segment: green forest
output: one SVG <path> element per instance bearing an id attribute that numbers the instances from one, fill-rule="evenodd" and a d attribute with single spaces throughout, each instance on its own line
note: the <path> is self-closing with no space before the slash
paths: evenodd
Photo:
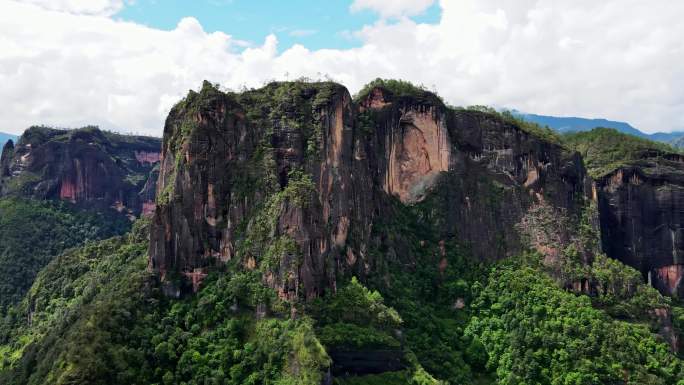
<path id="1" fill-rule="evenodd" d="M 0 203 L 0 308 L 4 311 L 7 307 L 20 301 L 41 269 L 48 264 L 53 257 L 65 250 L 90 241 L 94 241 L 125 233 L 130 227 L 130 221 L 107 211 L 99 212 L 77 210 L 68 203 L 46 201 L 42 202 L 15 198 L 1 198 Z"/>
<path id="2" fill-rule="evenodd" d="M 428 266 L 412 271 L 394 271 L 392 286 L 370 280 L 365 285 L 352 276 L 336 292 L 310 303 L 293 304 L 280 301 L 272 290 L 262 284 L 260 273 L 227 266 L 210 274 L 197 295 L 175 300 L 163 296 L 154 276 L 146 271 L 147 220 L 138 220 L 130 234 L 96 242 L 62 253 L 42 270 L 23 300 L 5 312 L 0 329 L 0 381 L 4 384 L 144 384 L 320 384 L 332 363 L 328 352 L 341 349 L 398 351 L 404 369 L 378 374 L 335 378 L 337 384 L 681 384 L 684 373 L 684 362 L 671 352 L 643 311 L 650 306 L 671 306 L 676 310 L 678 326 L 684 325 L 684 311 L 653 291 L 636 311 L 612 309 L 615 300 L 628 301 L 641 294 L 613 291 L 613 297 L 594 298 L 564 290 L 541 263 L 539 254 L 530 253 L 489 265 L 476 263 L 454 244 L 447 249 L 451 268 L 436 281 L 436 267 Z M 589 275 L 622 281 L 604 283 L 618 289 L 639 274 L 618 262 L 596 262 Z M 409 209 L 393 227 L 410 229 L 417 213 Z M 460 309 L 449 301 L 461 297 L 466 305 Z M 638 278 L 634 285 L 648 289 Z M 291 318 L 294 307 L 298 316 Z"/>

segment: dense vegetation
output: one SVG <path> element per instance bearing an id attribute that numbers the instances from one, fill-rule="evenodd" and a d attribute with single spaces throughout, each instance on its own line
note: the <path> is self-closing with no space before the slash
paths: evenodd
<path id="1" fill-rule="evenodd" d="M 9 385 L 68 384 L 227 384 L 320 385 L 335 373 L 334 385 L 413 385 L 498 384 L 502 385 L 667 384 L 684 385 L 684 363 L 670 351 L 658 312 L 671 312 L 675 334 L 684 328 L 684 310 L 643 283 L 640 273 L 597 252 L 598 239 L 591 222 L 594 207 L 583 201 L 585 211 L 580 218 L 565 218 L 565 214 L 543 205 L 529 212 L 528 223 L 537 234 L 524 234 L 530 243 L 559 248 L 553 233 L 558 228 L 573 227 L 576 231 L 552 263 L 532 252 L 497 262 L 476 261 L 455 234 L 445 232 L 445 212 L 457 183 L 440 183 L 422 202 L 409 206 L 391 198 L 387 212 L 372 224 L 372 242 L 366 251 L 371 268 L 339 272 L 335 290 L 308 302 L 301 293 L 278 293 L 264 282 L 297 275 L 302 256 L 292 236 L 275 234 L 282 207 L 312 208 L 316 187 L 310 175 L 300 169 L 288 170 L 287 175 L 274 175 L 271 143 L 258 143 L 257 154 L 242 170 L 235 170 L 238 199 L 249 199 L 257 189 L 261 198 L 248 219 L 238 224 L 235 255 L 224 265 L 212 266 L 197 293 L 173 299 L 162 292 L 182 277 L 168 277 L 163 285 L 148 268 L 149 222 L 139 219 L 128 234 L 69 248 L 80 243 L 124 231 L 125 225 L 70 212 L 67 204 L 10 200 L 0 201 L 0 239 L 0 250 L 30 251 L 31 258 L 40 258 L 40 250 L 50 250 L 38 261 L 19 254 L 6 254 L 36 271 L 47 263 L 29 289 L 17 292 L 0 320 L 0 383 Z M 329 102 L 335 84 L 271 83 L 263 92 L 249 91 L 235 97 L 250 99 L 255 109 L 244 112 L 255 119 L 254 130 L 273 126 L 267 120 L 278 119 L 303 129 L 308 161 L 316 161 L 321 131 L 313 113 Z M 556 135 L 509 115 L 478 106 L 460 112 L 484 114 L 559 143 Z M 387 370 L 368 374 L 339 358 L 341 353 L 359 357 L 387 357 L 394 366 L 381 362 Z M 427 92 L 406 82 L 379 80 L 375 83 L 402 97 L 425 96 Z M 196 109 L 198 103 L 223 95 L 207 84 L 200 93 L 178 104 L 175 109 Z M 199 127 L 189 122 L 169 141 L 172 151 L 180 151 L 187 136 L 196 135 Z M 172 186 L 158 196 L 159 203 L 170 204 L 178 197 Z M 315 99 L 302 103 L 303 93 L 316 91 Z M 494 193 L 486 204 L 500 205 Z"/>
<path id="2" fill-rule="evenodd" d="M 170 300 L 160 294 L 151 275 L 146 270 L 147 229 L 144 221 L 140 221 L 130 235 L 107 240 L 67 252 L 52 263 L 43 271 L 25 300 L 13 309 L 0 326 L 0 383 L 7 384 L 107 384 L 113 382 L 127 384 L 320 384 L 329 362 L 326 352 L 315 336 L 310 318 L 287 319 L 285 304 L 278 302 L 273 292 L 263 286 L 254 273 L 217 272 L 207 279 L 204 289 L 197 295 L 181 300 Z M 263 314 L 256 318 L 257 306 Z M 272 305 L 262 307 L 270 299 Z"/>
<path id="3" fill-rule="evenodd" d="M 467 334 L 472 335 L 483 343 L 489 355 L 487 367 L 496 371 L 499 384 L 537 383 L 542 384 L 599 384 L 614 383 L 641 384 L 673 384 L 684 375 L 683 362 L 671 354 L 668 346 L 651 332 L 648 324 L 630 323 L 612 318 L 604 312 L 593 307 L 591 299 L 585 295 L 577 296 L 557 288 L 551 279 L 530 266 L 508 263 L 494 268 L 473 305 L 476 313 L 467 329 Z"/>
<path id="4" fill-rule="evenodd" d="M 273 291 L 262 284 L 257 271 L 241 271 L 234 266 L 212 273 L 197 295 L 178 300 L 164 298 L 146 267 L 146 222 L 140 221 L 130 235 L 106 240 L 64 253 L 45 268 L 22 303 L 12 308 L 0 325 L 0 382 L 8 384 L 105 384 L 113 382 L 125 384 L 320 384 L 331 363 L 330 350 L 375 351 L 395 350 L 404 356 L 405 370 L 334 379 L 336 384 L 438 384 L 440 379 L 452 384 L 483 383 L 514 384 L 534 383 L 543 384 L 676 384 L 683 374 L 682 362 L 673 355 L 647 322 L 616 320 L 587 296 L 564 291 L 546 273 L 537 254 L 506 261 L 484 270 L 463 260 L 440 276 L 430 264 L 408 273 L 396 268 L 391 287 L 375 282 L 385 293 L 368 289 L 353 277 L 336 292 L 300 308 L 279 300 Z M 454 245 L 447 246 L 449 260 L 456 263 L 463 253 Z M 466 307 L 455 306 L 454 299 L 462 299 Z"/>
<path id="5" fill-rule="evenodd" d="M 644 159 L 653 158 L 663 158 L 668 155 L 677 154 L 677 150 L 666 144 L 622 133 L 610 128 L 597 128 L 592 131 L 572 133 L 564 135 L 564 140 L 567 145 L 577 151 L 582 155 L 589 173 L 593 178 L 598 178 L 622 166 L 628 165 Z"/>
<path id="6" fill-rule="evenodd" d="M 37 273 L 55 256 L 64 250 L 92 240 L 107 238 L 117 234 L 122 234 L 131 227 L 128 219 L 107 213 L 76 210 L 70 204 L 61 202 L 45 202 L 8 198 L 2 198 L 0 202 L 0 314 L 3 314 L 6 307 L 19 301 L 30 287 Z"/>
<path id="7" fill-rule="evenodd" d="M 67 142 L 81 138 L 85 138 L 91 143 L 101 146 L 105 146 L 115 148 L 122 146 L 136 149 L 153 147 L 157 146 L 159 142 L 158 138 L 126 134 L 122 134 L 106 130 L 103 130 L 96 126 L 87 126 L 75 129 L 63 129 L 44 126 L 31 126 L 24 132 L 20 138 L 20 143 L 25 144 L 31 144 L 34 146 L 50 141 L 61 142 Z"/>
<path id="8" fill-rule="evenodd" d="M 374 88 L 381 88 L 391 93 L 394 97 L 401 98 L 403 97 L 410 98 L 419 102 L 424 102 L 437 105 L 444 105 L 444 100 L 435 93 L 430 91 L 423 85 L 416 85 L 408 81 L 401 80 L 376 78 L 376 79 L 366 84 L 354 97 L 355 100 L 360 101 L 368 97 Z"/>

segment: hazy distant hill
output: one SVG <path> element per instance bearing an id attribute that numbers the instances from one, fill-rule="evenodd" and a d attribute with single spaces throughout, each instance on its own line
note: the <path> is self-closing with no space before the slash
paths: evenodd
<path id="1" fill-rule="evenodd" d="M 648 139 L 668 143 L 672 143 L 677 139 L 684 137 L 684 132 L 659 133 L 649 134 L 643 132 L 625 122 L 614 121 L 603 119 L 593 119 L 574 117 L 560 117 L 514 112 L 524 119 L 538 124 L 542 126 L 547 126 L 562 133 L 589 131 L 597 127 L 613 128 L 621 132 Z"/>
<path id="2" fill-rule="evenodd" d="M 2 148 L 7 141 L 11 139 L 12 140 L 16 140 L 17 137 L 15 135 L 3 133 L 0 132 L 0 148 Z"/>

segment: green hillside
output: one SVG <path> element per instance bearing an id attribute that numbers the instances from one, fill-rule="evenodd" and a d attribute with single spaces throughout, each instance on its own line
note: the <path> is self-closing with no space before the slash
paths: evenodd
<path id="1" fill-rule="evenodd" d="M 597 128 L 590 131 L 565 134 L 563 139 L 567 145 L 579 152 L 583 156 L 585 164 L 592 177 L 598 178 L 622 166 L 633 164 L 645 159 L 663 157 L 669 154 L 677 154 L 678 150 L 666 144 L 621 133 L 614 129 L 608 128 Z"/>
<path id="2" fill-rule="evenodd" d="M 57 255 L 67 249 L 88 242 L 110 237 L 114 235 L 123 233 L 130 228 L 129 220 L 109 212 L 94 212 L 77 210 L 69 204 L 60 202 L 42 202 L 10 198 L 1 198 L 0 203 L 0 310 L 19 301 L 30 287 L 37 273 Z"/>

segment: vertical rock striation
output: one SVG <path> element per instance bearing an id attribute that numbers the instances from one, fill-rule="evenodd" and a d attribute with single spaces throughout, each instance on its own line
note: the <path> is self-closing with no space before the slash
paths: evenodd
<path id="1" fill-rule="evenodd" d="M 599 204 L 600 220 L 603 248 L 610 257 L 617 259 L 641 271 L 650 282 L 663 293 L 669 295 L 684 296 L 684 204 L 684 157 L 674 154 L 667 154 L 660 156 L 647 157 L 619 168 L 596 180 L 597 197 Z"/>
<path id="2" fill-rule="evenodd" d="M 150 206 L 154 201 L 153 181 L 145 188 L 146 182 L 158 159 L 161 145 L 159 139 L 146 137 L 127 136 L 104 132 L 93 126 L 74 130 L 65 130 L 42 127 L 30 127 L 20 138 L 15 146 L 10 141 L 5 145 L 0 163 L 0 195 L 15 195 L 40 199 L 62 199 L 76 204 L 112 207 L 127 214 L 136 216 L 142 212 L 145 205 L 150 212 Z"/>
<path id="3" fill-rule="evenodd" d="M 174 294 L 197 288 L 210 266 L 226 263 L 261 271 L 264 280 L 285 298 L 312 298 L 335 288 L 338 274 L 353 273 L 361 277 L 377 273 L 378 259 L 369 253 L 370 245 L 384 244 L 401 258 L 421 263 L 382 233 L 377 223 L 396 214 L 395 205 L 433 204 L 441 238 L 456 239 L 469 247 L 478 258 L 493 260 L 522 251 L 524 242 L 515 227 L 531 208 L 547 201 L 573 215 L 578 212 L 587 181 L 579 155 L 489 113 L 447 108 L 434 94 L 420 90 L 401 96 L 379 86 L 355 102 L 344 87 L 334 83 L 272 83 L 262 88 L 241 93 L 223 93 L 206 81 L 199 93 L 193 91 L 171 110 L 165 126 L 157 193 L 158 205 L 153 219 L 150 248 L 150 268 L 158 272 Z"/>

